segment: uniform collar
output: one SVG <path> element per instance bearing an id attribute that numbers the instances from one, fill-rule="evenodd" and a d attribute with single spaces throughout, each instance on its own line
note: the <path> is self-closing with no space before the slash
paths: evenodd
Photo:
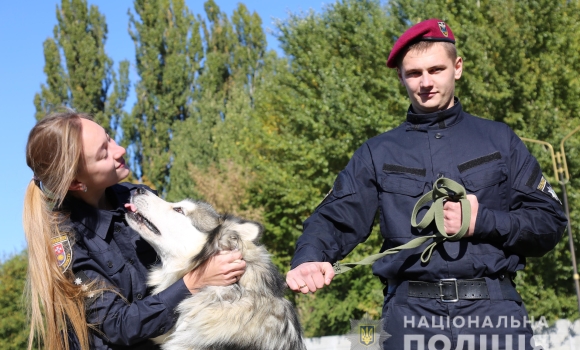
<path id="1" fill-rule="evenodd" d="M 429 130 L 444 129 L 456 124 L 463 119 L 462 112 L 462 107 L 458 98 L 454 96 L 454 106 L 448 109 L 428 114 L 416 114 L 413 110 L 412 106 L 409 107 L 407 114 L 407 118 L 406 122 L 407 130 Z"/>
<path id="2" fill-rule="evenodd" d="M 102 239 L 105 239 L 113 218 L 124 215 L 125 211 L 124 207 L 122 203 L 125 203 L 124 198 L 128 196 L 130 191 L 126 187 L 115 185 L 106 189 L 106 194 L 111 201 L 115 209 L 111 210 L 98 209 L 88 204 L 83 201 L 70 196 L 66 198 L 63 204 L 63 210 L 70 212 L 70 219 L 74 226 L 80 224 L 85 227 L 80 231 L 92 231 Z"/>

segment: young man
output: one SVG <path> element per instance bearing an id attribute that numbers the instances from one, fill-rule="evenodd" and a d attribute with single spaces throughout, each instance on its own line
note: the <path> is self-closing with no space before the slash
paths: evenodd
<path id="1" fill-rule="evenodd" d="M 406 89 L 411 103 L 405 122 L 398 127 L 369 140 L 357 150 L 346 167 L 338 176 L 331 192 L 304 224 L 304 233 L 298 240 L 287 282 L 291 289 L 304 293 L 313 292 L 330 283 L 335 275 L 331 264 L 343 258 L 370 234 L 376 211 L 379 210 L 381 231 L 384 241 L 381 251 L 402 245 L 417 237 L 435 233 L 435 224 L 419 230 L 411 226 L 411 215 L 416 202 L 441 177 L 452 179 L 465 187 L 472 208 L 468 231 L 460 240 L 438 243 L 428 263 L 421 262 L 421 254 L 426 245 L 383 257 L 373 264 L 373 272 L 386 283 L 383 313 L 385 330 L 390 336 L 383 345 L 385 349 L 471 348 L 531 348 L 532 331 L 525 308 L 513 282 L 516 271 L 523 269 L 526 256 L 540 256 L 553 249 L 562 236 L 566 222 L 559 200 L 542 174 L 538 163 L 511 129 L 504 124 L 475 117 L 463 111 L 458 98 L 454 97 L 455 83 L 462 75 L 463 61 L 456 53 L 454 36 L 447 23 L 431 18 L 408 29 L 396 42 L 387 61 L 387 67 L 396 68 L 400 82 Z M 449 236 L 458 233 L 462 223 L 461 204 L 449 199 L 444 205 L 444 229 Z"/>

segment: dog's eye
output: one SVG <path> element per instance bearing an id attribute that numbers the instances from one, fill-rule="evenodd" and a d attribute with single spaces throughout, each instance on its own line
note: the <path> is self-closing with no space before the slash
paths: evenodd
<path id="1" fill-rule="evenodd" d="M 180 207 L 177 207 L 173 208 L 173 210 L 179 213 L 184 215 L 184 212 L 182 208 Z"/>

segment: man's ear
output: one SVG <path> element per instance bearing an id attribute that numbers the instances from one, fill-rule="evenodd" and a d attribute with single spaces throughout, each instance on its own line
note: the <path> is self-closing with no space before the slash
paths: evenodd
<path id="1" fill-rule="evenodd" d="M 455 80 L 459 80 L 462 74 L 463 66 L 463 61 L 462 57 L 457 57 L 454 68 L 455 70 Z"/>

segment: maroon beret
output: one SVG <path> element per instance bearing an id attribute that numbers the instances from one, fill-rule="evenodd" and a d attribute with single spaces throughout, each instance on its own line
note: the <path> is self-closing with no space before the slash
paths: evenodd
<path id="1" fill-rule="evenodd" d="M 419 41 L 439 41 L 455 43 L 455 38 L 449 26 L 443 21 L 436 19 L 429 19 L 414 25 L 402 34 L 395 43 L 387 60 L 387 67 L 395 69 L 397 57 L 406 47 Z"/>

